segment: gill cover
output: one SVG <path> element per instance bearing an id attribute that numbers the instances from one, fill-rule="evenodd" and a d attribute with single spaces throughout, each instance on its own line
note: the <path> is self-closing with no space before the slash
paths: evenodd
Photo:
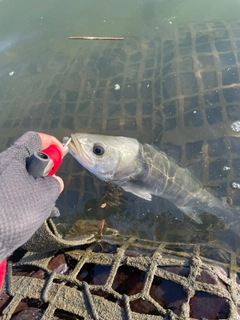
<path id="1" fill-rule="evenodd" d="M 131 138 L 100 135 L 79 133 L 71 134 L 72 141 L 68 145 L 70 153 L 74 156 L 81 165 L 101 179 L 106 181 L 123 180 L 140 170 L 138 160 L 139 148 L 139 144 L 137 140 Z"/>

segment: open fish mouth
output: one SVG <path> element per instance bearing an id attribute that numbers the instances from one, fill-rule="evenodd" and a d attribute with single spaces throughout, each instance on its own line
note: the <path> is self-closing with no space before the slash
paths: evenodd
<path id="1" fill-rule="evenodd" d="M 71 140 L 68 144 L 68 149 L 70 154 L 81 164 L 85 167 L 89 167 L 93 166 L 93 162 L 92 160 L 87 153 L 84 150 L 82 146 L 83 144 L 82 140 L 80 143 L 80 139 L 75 137 L 74 135 L 71 135 Z"/>
<path id="2" fill-rule="evenodd" d="M 70 152 L 80 164 L 99 178 L 104 181 L 111 181 L 116 185 L 121 187 L 126 191 L 146 200 L 151 201 L 153 195 L 161 197 L 171 202 L 179 209 L 200 225 L 202 222 L 199 216 L 204 211 L 224 219 L 227 224 L 239 221 L 239 213 L 234 206 L 227 205 L 223 205 L 222 201 L 214 196 L 202 187 L 198 176 L 200 171 L 196 166 L 187 169 L 178 165 L 173 161 L 163 152 L 157 150 L 150 145 L 146 144 L 141 144 L 135 139 L 124 137 L 97 135 L 78 133 L 71 135 L 72 140 L 68 145 Z M 105 146 L 102 154 L 100 146 Z M 100 150 L 96 153 L 96 148 Z"/>

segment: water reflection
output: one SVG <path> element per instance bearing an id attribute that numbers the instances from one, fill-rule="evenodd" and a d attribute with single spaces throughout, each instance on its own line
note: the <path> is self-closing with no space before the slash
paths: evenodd
<path id="1" fill-rule="evenodd" d="M 217 195 L 230 197 L 235 205 L 240 205 L 239 190 L 231 188 L 232 183 L 240 180 L 239 161 L 239 136 L 231 128 L 232 123 L 239 121 L 239 102 L 240 92 L 238 71 L 240 39 L 240 24 L 238 20 L 239 1 L 229 1 L 227 11 L 225 1 L 212 1 L 210 6 L 208 1 L 197 1 L 199 10 L 196 10 L 196 2 L 188 1 L 131 1 L 97 3 L 93 1 L 67 4 L 63 1 L 43 1 L 41 5 L 28 0 L 23 2 L 12 1 L 13 7 L 3 0 L 1 4 L 0 19 L 1 34 L 0 41 L 0 130 L 1 136 L 0 147 L 1 151 L 26 130 L 37 130 L 53 134 L 61 140 L 63 136 L 68 136 L 73 132 L 94 132 L 135 137 L 141 142 L 151 143 L 161 149 L 183 166 L 189 166 L 199 159 L 203 161 L 206 169 L 202 177 L 203 183 L 219 187 L 215 190 Z M 65 189 L 58 202 L 62 214 L 59 223 L 72 222 L 76 219 L 105 219 L 108 226 L 127 234 L 134 234 L 140 237 L 159 240 L 196 242 L 209 241 L 215 237 L 215 230 L 223 230 L 221 223 L 211 216 L 203 216 L 204 223 L 200 227 L 182 216 L 178 210 L 162 199 L 154 199 L 151 204 L 118 190 L 113 190 L 84 171 L 71 157 L 67 155 L 59 172 L 65 182 Z M 68 42 L 70 35 L 125 36 L 124 42 Z M 224 166 L 231 169 L 224 171 Z"/>

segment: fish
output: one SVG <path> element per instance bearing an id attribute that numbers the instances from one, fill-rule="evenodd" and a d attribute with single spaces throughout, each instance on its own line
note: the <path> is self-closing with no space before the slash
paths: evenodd
<path id="1" fill-rule="evenodd" d="M 202 221 L 199 216 L 204 212 L 216 215 L 226 223 L 231 224 L 240 219 L 240 211 L 235 207 L 222 201 L 221 198 L 216 196 L 204 187 L 196 175 L 202 172 L 195 166 L 188 168 L 184 168 L 180 166 L 163 152 L 148 144 L 140 144 L 137 139 L 119 136 L 112 136 L 83 133 L 76 133 L 71 135 L 71 140 L 68 145 L 69 151 L 81 165 L 96 176 L 101 180 L 112 183 L 137 196 L 146 200 L 151 201 L 153 195 L 167 199 L 183 212 L 200 225 Z"/>

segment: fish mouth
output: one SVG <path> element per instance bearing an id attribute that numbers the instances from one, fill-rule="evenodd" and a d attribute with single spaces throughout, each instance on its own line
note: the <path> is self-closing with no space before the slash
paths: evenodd
<path id="1" fill-rule="evenodd" d="M 82 148 L 83 143 L 79 141 L 80 140 L 73 135 L 71 135 L 72 140 L 68 145 L 69 151 L 74 158 L 83 166 L 88 168 L 93 166 L 94 164 L 94 163 L 90 156 L 84 151 L 83 146 Z"/>

